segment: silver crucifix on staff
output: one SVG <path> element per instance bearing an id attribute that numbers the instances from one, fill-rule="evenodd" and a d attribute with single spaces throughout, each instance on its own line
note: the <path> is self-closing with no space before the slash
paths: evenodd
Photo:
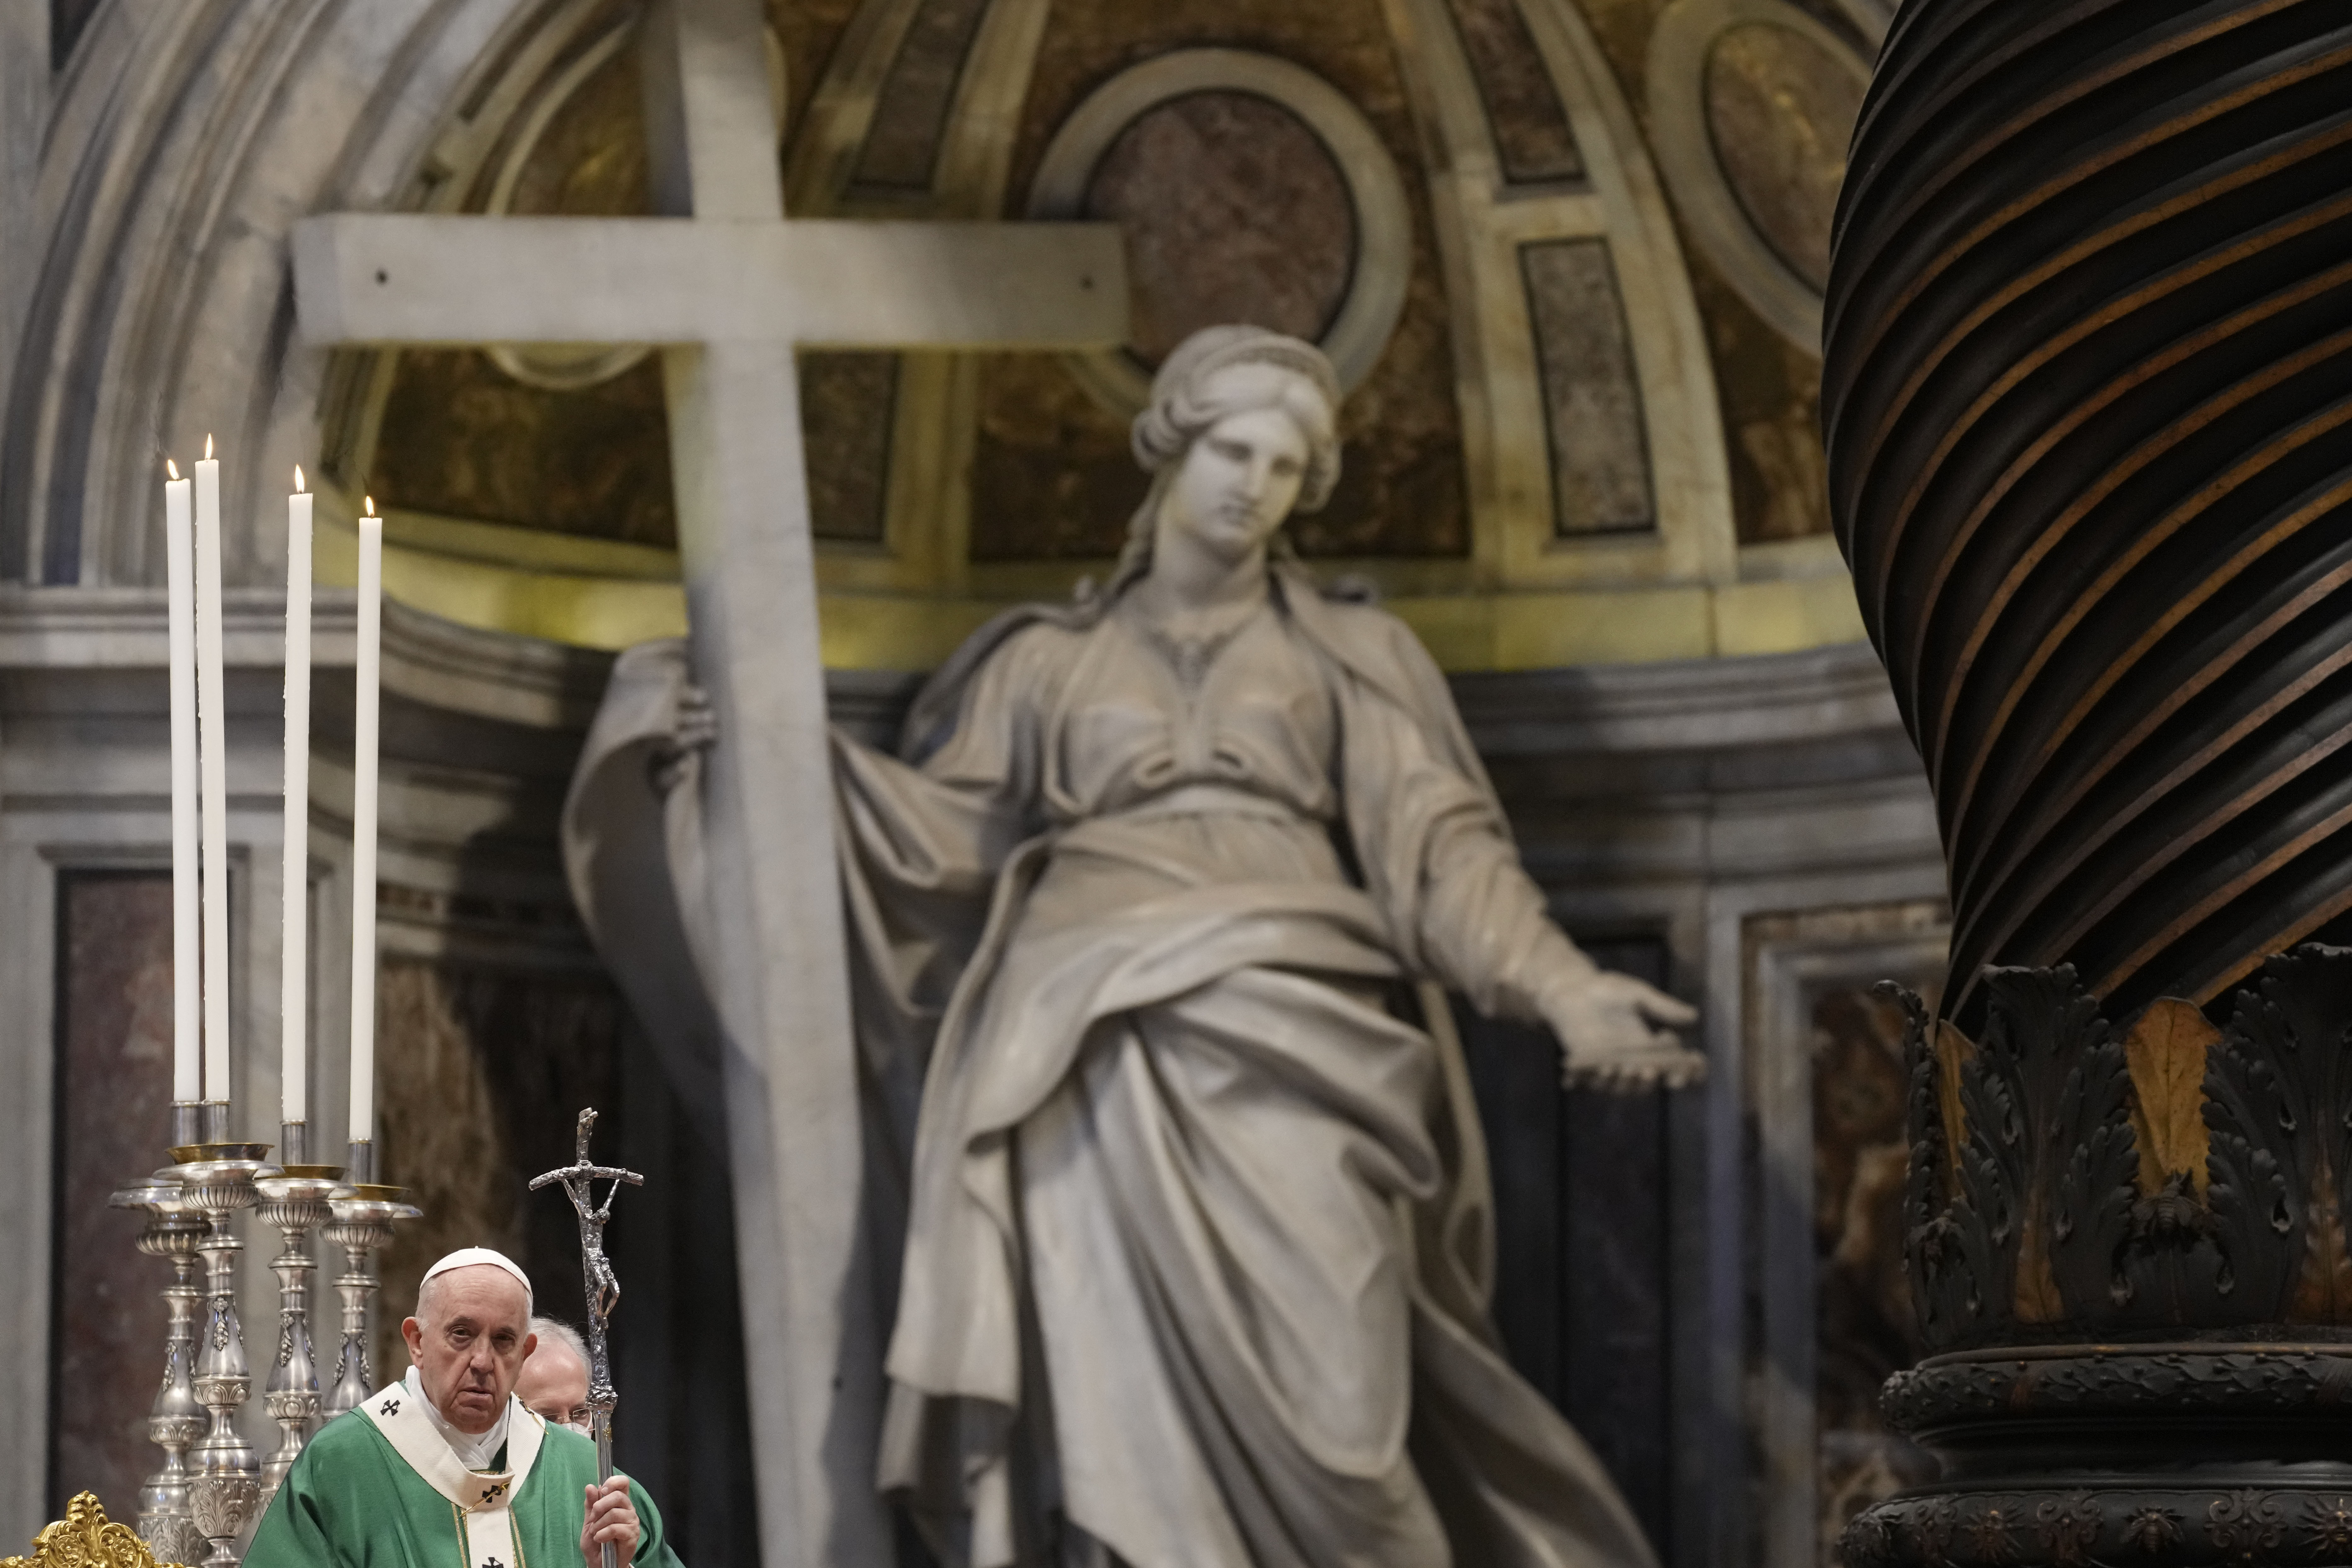
<path id="1" fill-rule="evenodd" d="M 604 1231 L 620 1184 L 643 1184 L 643 1175 L 622 1168 L 595 1165 L 590 1161 L 589 1143 L 597 1111 L 590 1107 L 582 1110 L 578 1119 L 575 1163 L 534 1177 L 529 1184 L 532 1191 L 561 1181 L 578 1215 L 583 1259 L 590 1378 L 589 1397 L 600 1487 L 612 1479 L 611 1415 L 618 1401 L 611 1377 L 605 1325 L 622 1292 L 604 1250 Z M 615 1568 L 616 1548 L 610 1541 L 601 1543 L 602 1568 Z M 602 1177 L 611 1183 L 600 1205 L 593 1199 L 593 1182 Z"/>

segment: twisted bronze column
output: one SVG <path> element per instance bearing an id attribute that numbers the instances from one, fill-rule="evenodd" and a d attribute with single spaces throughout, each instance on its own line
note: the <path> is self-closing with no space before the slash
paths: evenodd
<path id="1" fill-rule="evenodd" d="M 1951 972 L 1937 1018 L 1915 1008 L 1906 1252 L 1929 1360 L 1888 1384 L 1885 1412 L 1939 1454 L 1943 1479 L 1862 1513 L 1843 1542 L 1853 1568 L 2352 1562 L 2352 1459 L 2338 1411 L 2352 1387 L 2352 5 L 2315 0 L 1911 0 L 1891 30 L 1851 153 L 1825 318 L 1823 402 L 1833 515 L 1866 620 L 1935 791 L 1955 908 Z"/>

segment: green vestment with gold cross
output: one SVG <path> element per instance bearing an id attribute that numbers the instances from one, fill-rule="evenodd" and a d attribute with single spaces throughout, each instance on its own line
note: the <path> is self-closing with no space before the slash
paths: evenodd
<path id="1" fill-rule="evenodd" d="M 243 1560 L 246 1568 L 583 1568 L 578 1541 L 585 1514 L 585 1489 L 597 1479 L 593 1442 L 512 1405 L 502 1462 L 512 1468 L 490 1473 L 465 1469 L 416 1408 L 417 1401 L 403 1384 L 394 1384 L 358 1408 L 329 1422 L 309 1444 L 276 1494 Z M 632 1480 L 629 1493 L 641 1527 L 633 1563 L 653 1568 L 680 1568 L 650 1497 Z"/>

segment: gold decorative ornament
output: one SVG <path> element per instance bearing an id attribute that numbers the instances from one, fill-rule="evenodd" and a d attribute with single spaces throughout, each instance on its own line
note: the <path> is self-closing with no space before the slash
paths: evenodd
<path id="1" fill-rule="evenodd" d="M 85 1491 L 70 1499 L 65 1520 L 48 1524 L 35 1537 L 32 1555 L 0 1558 L 0 1568 L 179 1568 L 178 1564 L 161 1564 L 148 1545 L 127 1525 L 110 1521 L 96 1494 Z"/>

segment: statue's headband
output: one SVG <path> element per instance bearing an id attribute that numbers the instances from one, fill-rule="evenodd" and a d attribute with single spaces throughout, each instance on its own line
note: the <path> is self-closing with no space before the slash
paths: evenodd
<path id="1" fill-rule="evenodd" d="M 1290 373 L 1316 390 L 1330 420 L 1336 420 L 1341 394 L 1330 361 L 1312 343 L 1253 326 L 1227 325 L 1206 328 L 1192 333 L 1169 355 L 1154 379 L 1150 401 L 1131 425 L 1131 447 L 1139 465 L 1148 473 L 1156 474 L 1181 456 L 1208 422 L 1208 410 L 1195 401 L 1197 391 L 1211 374 L 1232 366 L 1262 365 Z M 1311 449 L 1309 464 L 1297 502 L 1297 510 L 1314 511 L 1328 500 L 1339 478 L 1339 456 L 1336 429 L 1327 420 L 1307 432 Z"/>
<path id="2" fill-rule="evenodd" d="M 1320 349 L 1301 340 L 1260 328 L 1239 324 L 1211 327 L 1193 332 L 1169 354 L 1154 378 L 1150 401 L 1156 406 L 1177 395 L 1187 384 L 1229 365 L 1260 363 L 1286 369 L 1310 382 L 1335 412 L 1342 398 L 1334 368 Z"/>

